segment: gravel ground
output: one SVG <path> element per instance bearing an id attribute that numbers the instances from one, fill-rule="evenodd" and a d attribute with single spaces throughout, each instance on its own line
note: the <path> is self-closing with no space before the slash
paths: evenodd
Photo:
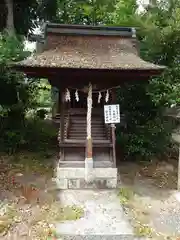
<path id="1" fill-rule="evenodd" d="M 159 214 L 157 213 L 152 216 L 154 227 L 158 232 L 162 232 L 169 235 L 174 236 L 179 236 L 180 234 L 180 204 L 175 198 L 174 194 L 173 193 L 167 200 L 163 202 L 161 202 L 161 206 L 159 209 Z"/>
<path id="2" fill-rule="evenodd" d="M 67 221 L 63 223 L 56 224 L 57 233 L 64 235 L 86 235 L 90 236 L 95 235 L 124 235 L 124 236 L 128 235 L 129 237 L 133 236 L 133 232 L 131 227 L 124 213 L 117 196 L 117 191 L 113 190 L 65 190 L 60 192 L 59 196 L 61 201 L 63 205 L 77 205 L 83 207 L 85 213 L 83 218 L 75 221 Z"/>

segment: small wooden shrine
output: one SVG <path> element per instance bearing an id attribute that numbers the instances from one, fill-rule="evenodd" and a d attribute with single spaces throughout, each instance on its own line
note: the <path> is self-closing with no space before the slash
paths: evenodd
<path id="1" fill-rule="evenodd" d="M 104 123 L 104 105 L 116 103 L 116 89 L 122 84 L 127 81 L 146 81 L 152 76 L 160 75 L 164 68 L 145 61 L 139 57 L 138 44 L 134 28 L 94 26 L 64 25 L 48 23 L 45 27 L 44 32 L 44 36 L 38 39 L 38 52 L 34 55 L 23 61 L 16 64 L 16 69 L 24 72 L 28 77 L 47 78 L 52 86 L 59 89 L 59 105 L 56 120 L 60 121 L 59 138 L 60 155 L 59 164 L 59 169 L 64 171 L 58 174 L 64 179 L 61 183 L 62 188 L 72 187 L 74 179 L 90 176 L 90 171 L 87 169 L 94 169 L 94 177 L 100 179 L 105 179 L 108 175 L 114 179 L 114 184 L 109 183 L 110 186 L 116 186 L 117 178 L 115 147 L 114 129 Z M 66 182 L 67 178 L 71 178 L 72 181 Z"/>

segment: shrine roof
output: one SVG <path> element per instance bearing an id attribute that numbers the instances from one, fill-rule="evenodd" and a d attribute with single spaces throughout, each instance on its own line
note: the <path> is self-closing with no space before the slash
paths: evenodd
<path id="1" fill-rule="evenodd" d="M 68 68 L 91 69 L 97 69 L 136 70 L 162 70 L 166 67 L 153 64 L 154 63 L 147 62 L 140 58 L 137 47 L 137 43 L 135 35 L 135 30 L 132 28 L 96 26 L 84 26 L 70 25 L 50 24 L 46 24 L 44 38 L 45 39 L 43 51 L 41 53 L 37 53 L 22 61 L 14 64 L 19 67 L 36 67 L 59 68 Z"/>

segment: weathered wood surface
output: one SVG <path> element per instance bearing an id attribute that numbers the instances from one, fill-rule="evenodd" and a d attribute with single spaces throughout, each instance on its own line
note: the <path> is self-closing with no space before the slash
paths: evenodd
<path id="1" fill-rule="evenodd" d="M 59 146 L 64 157 L 60 160 L 67 161 L 71 161 L 75 162 L 80 161 L 85 161 L 86 147 L 86 117 L 85 110 L 83 109 L 79 111 L 77 109 L 73 111 L 69 111 L 69 117 L 65 117 L 64 126 L 64 134 L 63 141 L 59 141 Z M 113 143 L 107 127 L 104 123 L 103 115 L 98 113 L 100 111 L 94 111 L 92 118 L 92 135 L 93 157 L 93 161 L 106 161 L 113 162 L 113 156 L 112 152 L 113 148 Z M 57 115 L 55 120 L 60 119 L 60 115 Z M 68 116 L 66 111 L 65 116 Z"/>
<path id="2" fill-rule="evenodd" d="M 65 167 L 69 168 L 67 167 L 74 168 L 72 167 L 77 168 L 84 168 L 85 166 L 85 162 L 83 161 L 61 161 L 59 162 L 60 166 L 61 167 Z M 94 167 L 99 168 L 110 168 L 108 167 L 112 168 L 113 167 L 113 163 L 110 161 L 95 161 L 94 163 Z"/>

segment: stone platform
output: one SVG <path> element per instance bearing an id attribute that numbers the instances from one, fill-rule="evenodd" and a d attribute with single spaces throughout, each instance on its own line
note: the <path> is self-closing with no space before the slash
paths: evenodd
<path id="1" fill-rule="evenodd" d="M 85 168 L 58 167 L 57 170 L 56 178 L 57 188 L 60 189 L 91 189 L 98 188 L 102 189 L 111 188 L 116 188 L 117 186 L 117 168 L 106 168 L 108 167 L 102 168 L 94 168 L 91 170 L 93 178 L 93 179 L 92 183 L 87 184 L 85 180 Z"/>

